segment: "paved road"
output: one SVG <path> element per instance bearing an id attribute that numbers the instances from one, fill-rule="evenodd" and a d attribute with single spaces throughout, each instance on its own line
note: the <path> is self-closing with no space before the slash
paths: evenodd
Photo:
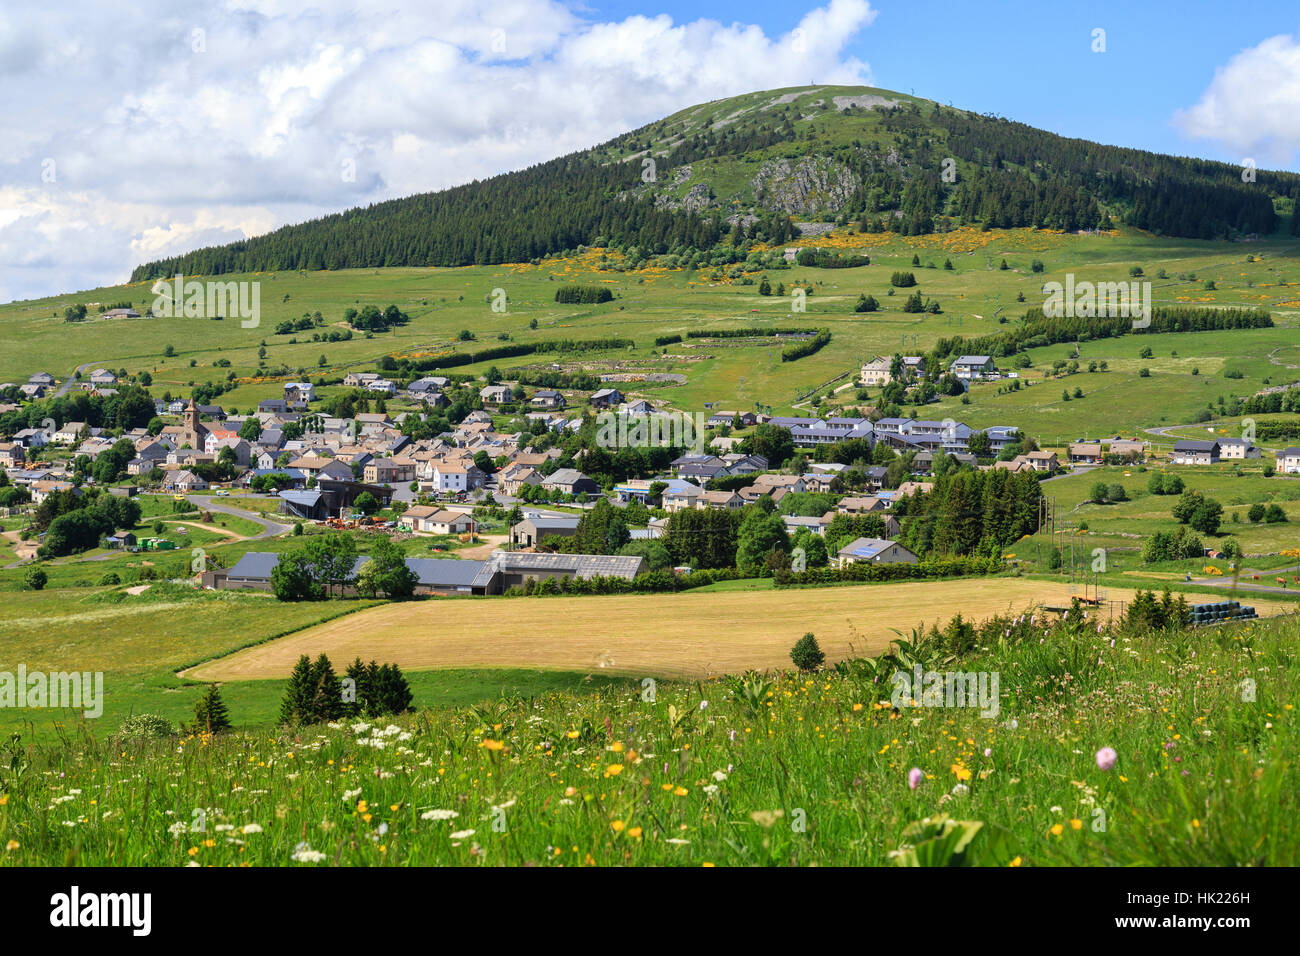
<path id="1" fill-rule="evenodd" d="M 1286 576 L 1300 570 L 1300 564 L 1279 568 L 1263 570 L 1255 569 L 1243 569 L 1235 584 L 1235 589 L 1239 591 L 1247 591 L 1267 594 L 1296 595 L 1300 587 L 1283 587 L 1252 582 L 1250 575 L 1259 574 L 1261 581 L 1272 580 L 1279 576 Z M 1230 590 L 1234 588 L 1234 582 L 1231 576 L 1222 577 L 1194 578 L 1189 583 L 1198 585 Z"/>
<path id="2" fill-rule="evenodd" d="M 65 379 L 55 393 L 55 397 L 61 397 L 66 395 L 79 380 L 76 377 L 76 372 L 81 372 L 84 374 L 85 370 L 100 367 L 103 363 L 89 362 L 78 366 L 72 375 Z"/>
<path id="3" fill-rule="evenodd" d="M 249 536 L 248 540 L 262 540 L 278 536 L 292 531 L 293 526 L 268 519 L 258 513 L 241 509 L 228 502 L 238 499 L 223 498 L 207 495 L 190 495 L 186 497 L 202 510 L 218 512 L 252 521 L 262 527 L 262 531 L 255 535 Z"/>

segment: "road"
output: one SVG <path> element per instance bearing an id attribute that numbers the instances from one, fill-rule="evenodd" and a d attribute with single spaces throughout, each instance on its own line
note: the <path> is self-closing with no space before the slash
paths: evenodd
<path id="1" fill-rule="evenodd" d="M 55 397 L 60 397 L 65 396 L 78 381 L 75 373 L 80 372 L 84 374 L 85 370 L 100 367 L 103 363 L 89 362 L 77 366 L 73 374 L 64 380 L 55 393 Z"/>
<path id="2" fill-rule="evenodd" d="M 207 495 L 189 495 L 186 499 L 197 505 L 200 509 L 222 513 L 252 521 L 262 527 L 262 531 L 255 535 L 249 536 L 246 540 L 262 540 L 275 537 L 292 531 L 293 526 L 270 520 L 258 513 L 244 510 L 229 504 L 230 499 Z"/>

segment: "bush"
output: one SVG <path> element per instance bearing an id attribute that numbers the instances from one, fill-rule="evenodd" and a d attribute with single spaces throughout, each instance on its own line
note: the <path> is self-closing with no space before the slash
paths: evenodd
<path id="1" fill-rule="evenodd" d="M 1264 518 L 1265 523 L 1280 523 L 1287 522 L 1287 516 L 1281 507 L 1276 504 L 1270 504 L 1267 509 Z"/>
<path id="2" fill-rule="evenodd" d="M 42 568 L 38 567 L 32 567 L 26 574 L 24 580 L 26 585 L 29 589 L 38 591 L 43 589 L 48 580 L 48 576 Z"/>
<path id="3" fill-rule="evenodd" d="M 790 653 L 790 657 L 799 670 L 807 672 L 820 668 L 825 663 L 825 656 L 812 632 L 808 632 L 794 645 Z"/>
<path id="4" fill-rule="evenodd" d="M 1265 505 L 1257 503 L 1250 507 L 1247 513 L 1248 520 L 1252 523 L 1258 523 L 1264 519 L 1266 512 Z"/>
<path id="5" fill-rule="evenodd" d="M 174 731 L 171 724 L 167 719 L 155 714 L 144 713 L 128 716 L 119 727 L 117 738 L 122 741 L 137 741 L 168 738 L 173 735 Z"/>
<path id="6" fill-rule="evenodd" d="M 117 585 L 121 583 L 120 575 L 114 571 L 110 571 L 103 575 L 97 583 L 101 586 L 108 586 Z"/>

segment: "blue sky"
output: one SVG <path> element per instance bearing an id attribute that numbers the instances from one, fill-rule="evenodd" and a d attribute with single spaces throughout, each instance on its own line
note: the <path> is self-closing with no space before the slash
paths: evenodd
<path id="1" fill-rule="evenodd" d="M 1238 152 L 1216 142 L 1185 136 L 1170 122 L 1176 111 L 1193 105 L 1213 79 L 1217 67 L 1271 36 L 1300 33 L 1300 4 L 1278 0 L 1241 3 L 1173 2 L 1061 2 L 1057 0 L 992 2 L 917 0 L 873 0 L 876 19 L 848 43 L 845 51 L 869 63 L 877 86 L 923 96 L 979 112 L 990 112 L 1054 132 L 1125 146 L 1239 162 Z M 819 4 L 754 0 L 741 4 L 702 0 L 620 0 L 589 2 L 586 15 L 601 20 L 667 13 L 678 23 L 703 17 L 759 24 L 770 34 L 792 30 L 806 12 Z M 1093 28 L 1106 29 L 1107 53 L 1091 52 Z"/>

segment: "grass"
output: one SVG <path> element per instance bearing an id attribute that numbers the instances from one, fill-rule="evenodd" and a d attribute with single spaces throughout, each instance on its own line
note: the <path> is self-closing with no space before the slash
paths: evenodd
<path id="1" fill-rule="evenodd" d="M 1085 620 L 1044 630 L 1042 622 L 1008 618 L 989 624 L 961 668 L 1000 676 L 997 716 L 985 720 L 974 707 L 893 709 L 888 682 L 863 665 L 813 673 L 547 693 L 433 710 L 395 719 L 151 741 L 110 740 L 100 734 L 8 748 L 0 773 L 0 865 L 552 865 L 879 865 L 891 863 L 910 823 L 934 815 L 983 823 L 979 862 L 1001 866 L 1257 866 L 1293 864 L 1297 853 L 1297 660 L 1296 619 L 1198 631 L 1139 634 L 1099 633 Z M 1104 747 L 1116 751 L 1114 767 L 1104 771 L 1093 756 Z"/>
<path id="2" fill-rule="evenodd" d="M 0 623 L 0 660 L 10 672 L 21 662 L 31 671 L 81 671 L 105 673 L 104 721 L 114 727 L 131 712 L 150 711 L 178 720 L 191 714 L 201 686 L 175 677 L 175 671 L 187 665 L 320 622 L 332 616 L 369 607 L 368 601 L 327 604 L 279 604 L 267 595 L 196 591 L 186 586 L 155 584 L 138 597 L 117 589 L 74 590 L 56 587 L 53 572 L 49 589 L 40 592 L 20 591 L 5 594 L 6 613 Z M 0 709 L 0 732 L 15 731 L 30 719 L 43 735 L 53 732 L 54 724 L 72 719 L 68 712 Z M 100 575 L 108 565 L 91 564 Z"/>
<path id="3" fill-rule="evenodd" d="M 1291 334 L 1300 305 L 1296 240 L 1269 240 L 1251 245 L 1252 263 L 1239 244 L 1157 239 L 1134 231 L 1083 237 L 1033 230 L 962 230 L 935 236 L 851 235 L 843 228 L 816 244 L 871 254 L 872 265 L 850 270 L 777 269 L 773 280 L 811 282 L 815 290 L 805 314 L 792 314 L 790 298 L 758 296 L 757 286 L 682 270 L 598 271 L 599 250 L 533 265 L 265 274 L 228 277 L 263 283 L 261 326 L 243 330 L 238 322 L 200 319 L 106 320 L 92 317 L 72 330 L 58 315 L 73 301 L 152 301 L 147 285 L 121 286 L 0 306 L 0 327 L 16 346 L 0 356 L 0 378 L 17 381 L 41 367 L 63 378 L 85 361 L 152 375 L 156 394 L 188 395 L 191 382 L 234 380 L 222 403 L 242 410 L 281 393 L 283 380 L 371 367 L 382 355 L 426 356 L 453 349 L 460 329 L 473 330 L 479 348 L 491 346 L 504 334 L 521 343 L 560 338 L 632 337 L 633 350 L 497 360 L 501 368 L 558 363 L 600 371 L 673 371 L 687 376 L 684 384 L 626 386 L 695 412 L 711 401 L 746 410 L 759 401 L 787 413 L 798 394 L 851 370 L 876 354 L 929 349 L 941 336 L 988 334 L 1041 300 L 1040 284 L 1070 272 L 1095 280 L 1127 280 L 1130 264 L 1143 264 L 1153 281 L 1156 304 L 1270 307 L 1282 327 L 1269 330 L 1128 337 L 1081 344 L 1082 360 L 1107 359 L 1111 371 L 1070 377 L 1088 393 L 1081 402 L 1060 403 L 1061 384 L 1029 369 L 1034 388 L 998 397 L 995 386 L 976 386 L 970 406 L 951 403 L 929 409 L 977 424 L 1016 423 L 1049 441 L 1070 440 L 1086 425 L 1124 430 L 1193 413 L 1221 392 L 1249 395 L 1269 377 L 1274 383 L 1296 379 L 1300 356 Z M 826 325 L 836 336 L 832 347 L 797 362 L 781 363 L 778 349 L 765 346 L 724 347 L 694 339 L 661 351 L 650 347 L 655 335 L 747 325 L 789 325 Z M 389 333 L 328 345 L 272 334 L 277 322 L 319 309 L 329 323 L 338 322 L 346 308 L 393 303 L 412 315 L 411 325 Z M 915 268 L 923 293 L 942 302 L 943 315 L 918 317 L 901 313 L 902 296 L 886 297 L 889 271 L 910 266 L 913 254 L 926 263 L 953 259 L 955 270 Z M 600 282 L 615 291 L 615 301 L 599 306 L 561 306 L 553 301 L 557 282 Z M 880 299 L 885 310 L 868 316 L 851 311 L 860 291 Z M 1073 349 L 1062 345 L 1029 352 L 1036 370 Z M 507 290 L 510 310 L 494 314 L 486 300 L 495 287 Z M 1241 380 L 1221 379 L 1229 365 L 1244 372 Z M 1153 361 L 1137 359 L 1143 344 L 1155 348 Z M 266 341 L 267 366 L 259 366 L 257 350 Z M 1206 277 L 1219 282 L 1214 293 L 1200 289 Z M 1033 258 L 1045 262 L 1044 274 L 1030 271 Z M 1146 363 L 1153 376 L 1139 380 L 1136 370 Z M 454 371 L 481 374 L 487 367 L 467 366 Z M 1170 278 L 1154 279 L 1157 265 L 1167 268 Z M 326 399 L 340 387 L 318 389 Z M 1009 270 L 995 268 L 1006 257 Z"/>

